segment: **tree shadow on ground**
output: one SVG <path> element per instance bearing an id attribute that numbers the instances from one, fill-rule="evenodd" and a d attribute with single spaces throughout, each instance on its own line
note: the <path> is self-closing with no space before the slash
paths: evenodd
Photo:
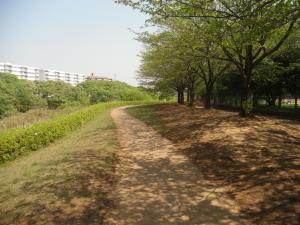
<path id="1" fill-rule="evenodd" d="M 115 189 L 113 193 L 113 197 L 116 207 L 110 211 L 107 218 L 108 224 L 118 224 L 123 225 L 132 224 L 149 225 L 160 224 L 167 225 L 214 224 L 246 224 L 241 217 L 232 201 L 226 197 L 220 188 L 216 188 L 204 179 L 199 170 L 191 161 L 180 152 L 176 151 L 174 144 L 144 124 L 137 120 L 131 117 L 122 110 L 116 109 L 112 114 L 119 129 L 119 138 L 122 149 L 119 153 L 119 164 L 117 168 L 117 173 L 118 181 Z"/>
<path id="2" fill-rule="evenodd" d="M 117 221 L 125 221 L 120 224 L 136 224 L 147 225 L 158 224 L 171 225 L 176 224 L 180 225 L 199 224 L 243 224 L 240 214 L 233 212 L 225 201 L 220 201 L 222 194 L 215 192 L 215 188 L 203 183 L 197 172 L 190 169 L 190 164 L 185 162 L 175 164 L 166 159 L 143 160 L 139 159 L 133 161 L 134 169 L 131 168 L 131 174 L 126 180 L 126 184 L 119 184 L 122 188 L 122 198 L 118 198 L 114 205 L 121 210 L 116 212 L 114 216 Z M 119 206 L 120 200 L 125 202 Z"/>
<path id="3" fill-rule="evenodd" d="M 40 171 L 41 176 L 32 181 L 24 183 L 20 190 L 27 194 L 27 198 L 20 201 L 12 211 L 5 212 L 11 215 L 11 220 L 16 224 L 20 223 L 33 224 L 101 224 L 105 213 L 105 209 L 111 204 L 106 198 L 107 185 L 112 182 L 110 174 L 102 168 L 106 160 L 112 160 L 110 157 L 106 158 L 101 157 L 97 151 L 87 150 L 86 151 L 70 155 L 68 157 L 58 161 L 54 161 L 44 166 L 44 171 Z M 64 175 L 53 173 L 49 173 L 52 167 L 56 167 L 58 164 L 64 171 Z M 26 215 L 23 214 L 25 210 Z"/>
<path id="4" fill-rule="evenodd" d="M 249 221 L 255 224 L 299 224 L 300 210 L 300 122 L 292 123 L 277 119 L 258 116 L 247 119 L 238 117 L 236 113 L 217 110 L 207 111 L 203 109 L 193 110 L 182 106 L 172 105 L 157 105 L 153 114 L 160 118 L 161 122 L 166 128 L 162 135 L 173 142 L 182 151 L 188 155 L 190 159 L 199 166 L 205 178 L 220 186 L 226 187 L 226 193 L 240 206 L 240 211 Z"/>
<path id="5" fill-rule="evenodd" d="M 105 127 L 100 130 L 96 129 L 89 133 L 87 137 L 72 142 L 72 149 L 67 151 L 61 149 L 63 152 L 56 158 L 42 162 L 37 162 L 38 166 L 38 170 L 29 178 L 20 178 L 14 182 L 19 186 L 17 193 L 12 193 L 5 196 L 1 195 L 0 202 L 9 200 L 14 207 L 5 209 L 2 215 L 0 215 L 0 224 L 98 224 L 102 224 L 106 213 L 112 202 L 107 198 L 107 194 L 111 191 L 110 187 L 114 181 L 113 178 L 114 163 L 116 159 L 114 155 L 115 144 L 111 138 L 111 127 Z M 58 144 L 56 147 L 66 148 L 66 146 Z"/>

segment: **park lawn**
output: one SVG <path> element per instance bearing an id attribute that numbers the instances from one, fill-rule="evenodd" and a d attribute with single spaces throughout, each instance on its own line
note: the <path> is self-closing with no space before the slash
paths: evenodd
<path id="1" fill-rule="evenodd" d="M 118 148 L 115 126 L 107 110 L 80 129 L 51 145 L 36 152 L 32 152 L 13 161 L 0 166 L 0 224 L 102 224 L 106 209 L 111 204 L 107 197 L 111 185 L 113 181 L 112 176 L 116 159 L 115 153 Z"/>
<path id="2" fill-rule="evenodd" d="M 165 137 L 173 142 L 177 149 L 187 155 L 200 169 L 204 178 L 214 186 L 223 189 L 226 195 L 232 199 L 240 209 L 241 216 L 252 224 L 298 224 L 300 213 L 300 203 L 299 199 L 300 193 L 300 122 L 261 116 L 256 116 L 252 118 L 240 118 L 237 113 L 213 109 L 209 110 L 191 108 L 174 104 L 170 105 L 141 106 L 126 109 L 130 114 L 150 125 Z"/>

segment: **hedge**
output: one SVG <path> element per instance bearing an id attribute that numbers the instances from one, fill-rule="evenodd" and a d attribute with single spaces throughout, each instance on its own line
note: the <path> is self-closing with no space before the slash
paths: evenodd
<path id="1" fill-rule="evenodd" d="M 58 139 L 62 138 L 67 134 L 81 127 L 85 123 L 91 120 L 98 114 L 106 110 L 114 107 L 126 105 L 145 104 L 150 102 L 133 102 L 118 102 L 104 103 L 91 106 L 85 108 L 67 115 L 62 116 L 33 125 L 31 127 L 18 129 L 10 129 L 4 132 L 0 133 L 0 163 L 10 160 L 12 160 L 23 154 L 27 152 L 34 151 L 46 146 Z"/>

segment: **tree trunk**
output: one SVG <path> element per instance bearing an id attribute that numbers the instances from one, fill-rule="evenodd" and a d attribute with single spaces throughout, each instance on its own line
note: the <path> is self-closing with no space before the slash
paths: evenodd
<path id="1" fill-rule="evenodd" d="M 180 104 L 184 104 L 185 100 L 184 99 L 184 92 L 182 89 L 180 92 Z"/>
<path id="2" fill-rule="evenodd" d="M 182 91 L 179 91 L 179 104 L 182 104 Z"/>
<path id="3" fill-rule="evenodd" d="M 276 101 L 276 97 L 275 99 L 271 97 L 267 99 L 268 105 L 270 107 L 276 106 L 275 105 Z"/>
<path id="4" fill-rule="evenodd" d="M 274 107 L 276 103 L 276 99 L 272 99 L 270 102 L 269 106 L 272 107 Z"/>
<path id="5" fill-rule="evenodd" d="M 175 90 L 177 91 L 177 103 L 180 104 L 180 99 L 181 99 L 180 95 L 180 91 L 179 90 Z"/>
<path id="6" fill-rule="evenodd" d="M 187 90 L 187 102 L 189 106 L 193 106 L 193 105 L 195 98 L 195 91 L 194 82 L 195 81 L 191 82 Z"/>
<path id="7" fill-rule="evenodd" d="M 281 108 L 282 104 L 282 95 L 280 94 L 278 98 L 278 108 Z"/>
<path id="8" fill-rule="evenodd" d="M 190 100 L 189 105 L 192 106 L 193 106 L 195 98 L 195 91 L 193 86 L 190 90 Z"/>
<path id="9" fill-rule="evenodd" d="M 250 98 L 250 74 L 247 74 L 242 76 L 243 80 L 243 84 L 241 94 L 240 112 L 241 113 L 239 113 L 241 117 L 246 117 L 250 115 L 251 111 L 252 110 L 248 108 L 248 105 L 250 100 L 249 96 Z"/>
<path id="10" fill-rule="evenodd" d="M 253 107 L 257 107 L 258 105 L 258 97 L 259 96 L 255 95 L 253 97 Z"/>
<path id="11" fill-rule="evenodd" d="M 241 70 L 242 84 L 241 99 L 240 112 L 240 116 L 242 117 L 246 117 L 250 115 L 252 111 L 251 101 L 250 96 L 250 85 L 252 72 L 253 66 L 253 46 L 251 45 L 247 45 L 246 48 L 246 57 L 244 66 Z"/>
<path id="12" fill-rule="evenodd" d="M 295 103 L 294 108 L 297 109 L 298 107 L 298 96 L 295 96 Z"/>
<path id="13" fill-rule="evenodd" d="M 207 93 L 205 95 L 205 109 L 211 109 L 211 95 Z"/>
<path id="14" fill-rule="evenodd" d="M 205 100 L 205 109 L 211 109 L 211 101 L 212 89 L 213 89 L 212 85 L 208 84 L 206 87 Z"/>

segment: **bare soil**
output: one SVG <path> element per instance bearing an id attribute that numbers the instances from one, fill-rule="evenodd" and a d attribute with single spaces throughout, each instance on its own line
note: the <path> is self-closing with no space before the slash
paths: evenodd
<path id="1" fill-rule="evenodd" d="M 119 161 L 116 169 L 117 181 L 115 185 L 115 189 L 111 194 L 111 199 L 114 203 L 114 208 L 109 211 L 105 221 L 107 224 L 122 225 L 157 225 L 162 224 L 166 225 L 181 224 L 191 225 L 196 224 L 246 224 L 242 217 L 236 204 L 226 194 L 222 186 L 216 187 L 210 181 L 206 180 L 200 169 L 189 160 L 185 155 L 178 151 L 176 147 L 172 142 L 158 134 L 155 130 L 138 120 L 127 114 L 124 109 L 119 108 L 112 111 L 112 116 L 117 126 L 118 130 L 119 140 L 122 148 L 118 153 Z"/>
<path id="2" fill-rule="evenodd" d="M 240 118 L 237 113 L 218 110 L 193 109 L 175 104 L 171 105 L 143 106 L 144 113 L 148 116 L 135 114 L 160 130 L 163 136 L 171 142 L 175 149 L 186 154 L 199 169 L 203 180 L 222 190 L 222 194 L 228 197 L 238 209 L 238 213 L 249 223 L 256 224 L 299 224 L 300 218 L 300 123 L 295 121 L 259 116 L 251 118 Z M 153 123 L 146 118 L 152 117 L 159 118 L 159 123 Z"/>

